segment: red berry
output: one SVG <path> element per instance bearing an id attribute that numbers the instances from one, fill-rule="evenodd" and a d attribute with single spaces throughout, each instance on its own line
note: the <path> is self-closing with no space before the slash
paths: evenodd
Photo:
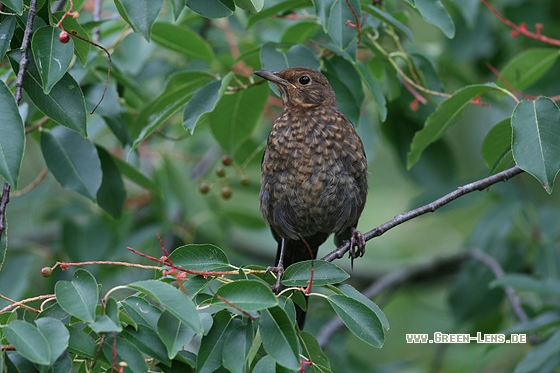
<path id="1" fill-rule="evenodd" d="M 52 269 L 49 267 L 43 267 L 41 271 L 41 275 L 44 277 L 49 277 L 52 273 Z"/>
<path id="2" fill-rule="evenodd" d="M 62 43 L 68 43 L 70 39 L 70 35 L 65 31 L 61 31 L 59 35 L 59 41 Z"/>
<path id="3" fill-rule="evenodd" d="M 231 165 L 233 161 L 231 157 L 227 155 L 224 155 L 221 160 L 222 164 L 225 166 L 229 166 Z"/>
<path id="4" fill-rule="evenodd" d="M 227 186 L 224 186 L 221 191 L 221 195 L 223 199 L 227 200 L 227 199 L 231 198 L 232 192 L 231 188 Z"/>
<path id="5" fill-rule="evenodd" d="M 199 186 L 199 192 L 203 194 L 207 194 L 210 190 L 210 186 L 209 185 L 205 183 L 201 183 Z"/>

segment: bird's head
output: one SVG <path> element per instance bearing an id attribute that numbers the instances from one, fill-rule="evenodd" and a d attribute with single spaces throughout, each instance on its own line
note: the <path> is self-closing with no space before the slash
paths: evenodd
<path id="1" fill-rule="evenodd" d="M 317 70 L 305 67 L 291 67 L 278 72 L 267 70 L 260 70 L 253 72 L 257 75 L 276 84 L 281 92 L 285 106 L 314 106 L 319 105 L 336 106 L 336 99 L 334 91 L 325 76 Z"/>

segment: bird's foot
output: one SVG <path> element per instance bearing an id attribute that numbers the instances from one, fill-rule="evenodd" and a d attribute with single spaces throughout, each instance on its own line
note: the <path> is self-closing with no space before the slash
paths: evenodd
<path id="1" fill-rule="evenodd" d="M 276 275 L 277 280 L 275 284 L 271 286 L 271 290 L 276 294 L 277 294 L 284 289 L 284 287 L 281 282 L 282 277 L 284 272 L 284 268 L 283 265 L 279 264 L 279 265 L 275 267 L 269 266 L 266 270 L 263 277 L 264 277 L 269 273 L 275 273 Z"/>
<path id="2" fill-rule="evenodd" d="M 355 258 L 362 257 L 365 253 L 365 249 L 366 243 L 364 235 L 359 231 L 354 228 L 351 228 L 350 245 L 349 255 L 351 259 L 351 263 L 353 268 L 353 262 Z"/>

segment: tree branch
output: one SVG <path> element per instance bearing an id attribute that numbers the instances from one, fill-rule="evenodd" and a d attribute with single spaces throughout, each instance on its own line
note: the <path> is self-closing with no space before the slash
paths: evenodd
<path id="1" fill-rule="evenodd" d="M 414 218 L 429 212 L 433 212 L 454 200 L 466 194 L 476 191 L 481 191 L 496 183 L 509 180 L 511 178 L 523 172 L 517 165 L 504 171 L 480 180 L 459 187 L 454 191 L 442 197 L 435 201 L 416 209 L 402 214 L 364 234 L 365 241 L 368 241 L 375 237 L 381 236 L 382 234 L 395 227 Z M 342 258 L 344 254 L 351 249 L 350 242 L 347 241 L 341 246 L 323 257 L 322 260 L 331 262 L 336 259 Z"/>
<path id="2" fill-rule="evenodd" d="M 27 21 L 22 42 L 21 49 L 21 55 L 20 60 L 19 69 L 16 80 L 16 88 L 14 97 L 18 106 L 22 98 L 23 83 L 28 64 L 29 64 L 28 54 L 28 50 L 32 32 L 34 19 L 36 12 L 36 8 L 37 0 L 31 0 L 30 2 Z"/>
<path id="3" fill-rule="evenodd" d="M 3 191 L 0 201 L 0 240 L 1 240 L 3 233 L 5 229 L 5 213 L 7 205 L 9 201 L 10 194 L 10 190 L 11 188 L 9 183 L 5 181 Z"/>

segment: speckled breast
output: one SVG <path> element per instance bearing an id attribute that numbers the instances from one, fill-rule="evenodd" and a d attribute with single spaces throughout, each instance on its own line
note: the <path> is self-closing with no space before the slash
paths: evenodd
<path id="1" fill-rule="evenodd" d="M 261 209 L 265 220 L 281 237 L 297 239 L 301 236 L 309 236 L 318 232 L 339 233 L 356 224 L 365 203 L 367 192 L 367 163 L 363 150 L 363 145 L 351 124 L 336 107 L 318 107 L 301 113 L 284 111 L 272 126 L 263 160 L 262 171 L 262 184 L 260 196 Z"/>

